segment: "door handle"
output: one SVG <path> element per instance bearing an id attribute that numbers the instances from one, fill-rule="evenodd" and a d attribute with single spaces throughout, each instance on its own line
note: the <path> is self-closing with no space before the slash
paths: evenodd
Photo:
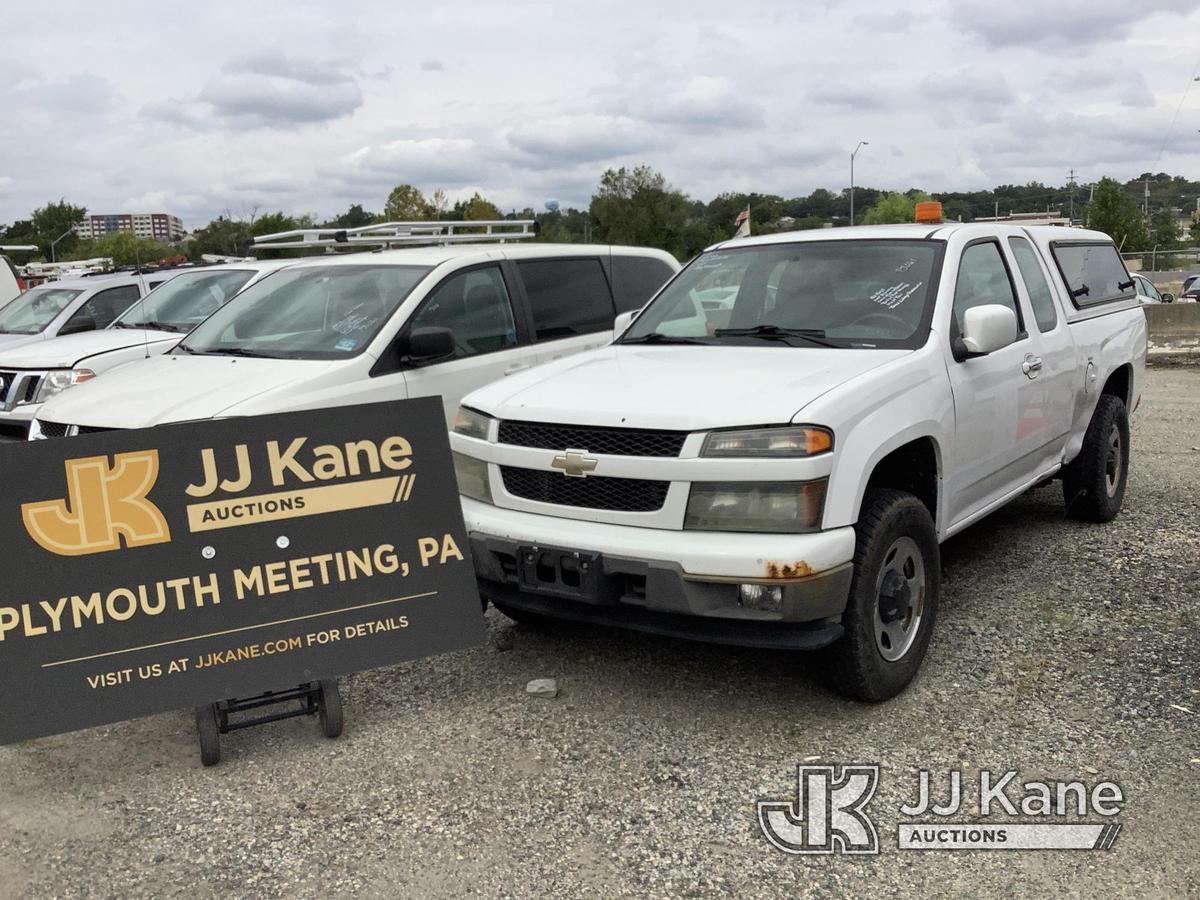
<path id="1" fill-rule="evenodd" d="M 1030 354 L 1026 355 L 1022 363 L 1022 372 L 1031 378 L 1035 378 L 1037 374 L 1042 369 L 1043 361 L 1041 357 Z"/>
<path id="2" fill-rule="evenodd" d="M 529 363 L 518 363 L 510 366 L 504 370 L 504 375 L 506 376 L 514 374 L 518 372 L 526 370 L 530 368 Z"/>

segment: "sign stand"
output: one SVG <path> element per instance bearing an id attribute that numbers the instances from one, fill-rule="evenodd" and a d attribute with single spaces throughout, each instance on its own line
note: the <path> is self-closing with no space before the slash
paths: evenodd
<path id="1" fill-rule="evenodd" d="M 285 691 L 268 692 L 249 698 L 231 699 L 196 707 L 195 713 L 200 745 L 202 765 L 214 766 L 221 760 L 220 735 L 234 731 L 301 716 L 319 716 L 322 731 L 326 738 L 333 739 L 341 735 L 343 728 L 342 702 L 336 679 L 301 684 Z M 263 708 L 287 705 L 298 700 L 298 705 L 278 712 L 255 716 L 231 722 L 230 715 Z"/>

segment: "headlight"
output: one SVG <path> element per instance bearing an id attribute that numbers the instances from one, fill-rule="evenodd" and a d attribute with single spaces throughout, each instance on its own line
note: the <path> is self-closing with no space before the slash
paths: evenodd
<path id="1" fill-rule="evenodd" d="M 452 452 L 455 474 L 459 491 L 463 495 L 479 501 L 491 504 L 493 500 L 490 488 L 488 466 L 488 462 L 454 451 Z"/>
<path id="2" fill-rule="evenodd" d="M 820 530 L 827 479 L 804 482 L 697 482 L 692 484 L 683 528 L 694 530 L 769 533 L 797 533 Z"/>
<path id="3" fill-rule="evenodd" d="M 58 394 L 70 387 L 87 381 L 96 377 L 96 373 L 89 369 L 84 368 L 72 370 L 51 370 L 44 378 L 35 398 L 35 403 L 41 403 Z"/>
<path id="4" fill-rule="evenodd" d="M 833 433 L 827 429 L 811 425 L 802 425 L 760 429 L 712 432 L 706 437 L 700 455 L 704 457 L 761 457 L 792 458 L 816 455 L 831 450 L 833 445 Z"/>
<path id="5" fill-rule="evenodd" d="M 458 410 L 453 428 L 454 432 L 467 436 L 487 440 L 489 429 L 492 418 L 468 407 L 460 406 Z"/>

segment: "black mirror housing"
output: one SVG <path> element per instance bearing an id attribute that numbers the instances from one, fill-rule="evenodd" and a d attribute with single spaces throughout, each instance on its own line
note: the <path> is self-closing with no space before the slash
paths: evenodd
<path id="1" fill-rule="evenodd" d="M 404 356 L 407 361 L 419 364 L 426 364 L 455 355 L 456 345 L 453 333 L 450 329 L 442 327 L 420 327 L 414 329 L 408 334 L 404 344 Z"/>

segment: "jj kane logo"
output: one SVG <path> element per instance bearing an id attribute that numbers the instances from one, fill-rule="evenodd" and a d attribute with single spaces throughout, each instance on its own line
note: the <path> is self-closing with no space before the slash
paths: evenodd
<path id="1" fill-rule="evenodd" d="M 998 775 L 986 769 L 979 771 L 977 793 L 972 791 L 959 770 L 949 772 L 945 802 L 936 802 L 930 771 L 919 770 L 916 799 L 899 807 L 902 819 L 897 827 L 897 848 L 903 850 L 1110 850 L 1123 827 L 1112 819 L 1120 813 L 1125 799 L 1120 785 L 1108 780 L 1089 785 L 1081 781 L 1017 781 L 1017 771 L 1010 770 Z M 879 848 L 876 827 L 865 811 L 878 786 L 878 765 L 846 765 L 838 772 L 833 766 L 798 766 L 796 799 L 757 801 L 758 824 L 771 845 L 789 854 L 878 854 Z M 977 795 L 977 815 L 958 820 L 971 793 Z M 1020 816 L 1026 821 L 1010 821 Z"/>
<path id="2" fill-rule="evenodd" d="M 121 546 L 136 547 L 168 542 L 172 539 L 169 526 L 160 509 L 147 498 L 159 475 L 159 457 L 156 449 L 115 454 L 110 465 L 107 455 L 68 460 L 64 463 L 68 498 L 26 503 L 22 505 L 22 519 L 28 534 L 44 549 L 61 556 L 78 556 L 120 550 Z"/>
<path id="3" fill-rule="evenodd" d="M 799 765 L 797 775 L 797 798 L 793 800 L 760 800 L 757 804 L 758 820 L 763 833 L 776 848 L 791 854 L 877 854 L 880 849 L 875 825 L 864 811 L 878 785 L 879 769 L 878 765 L 849 765 L 841 767 L 840 775 L 833 766 Z"/>

